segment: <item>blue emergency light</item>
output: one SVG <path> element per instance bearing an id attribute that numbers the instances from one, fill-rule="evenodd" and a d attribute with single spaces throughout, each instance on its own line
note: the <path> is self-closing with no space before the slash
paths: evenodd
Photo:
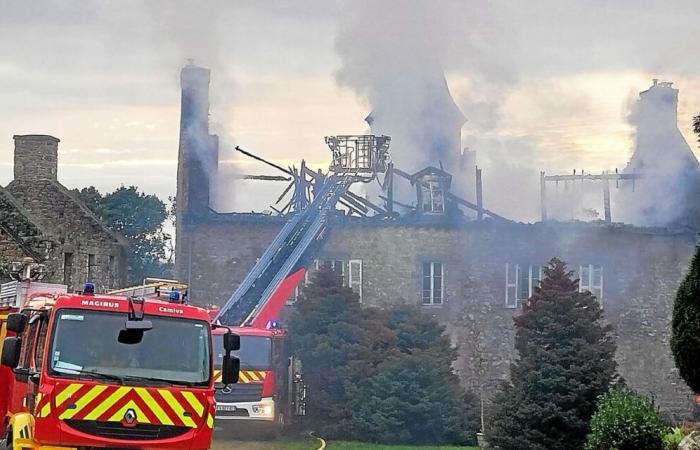
<path id="1" fill-rule="evenodd" d="M 179 303 L 180 301 L 180 292 L 174 288 L 173 288 L 170 293 L 169 296 L 169 301 L 172 303 Z"/>
<path id="2" fill-rule="evenodd" d="M 88 282 L 84 284 L 83 294 L 94 294 L 95 290 L 94 284 L 89 282 Z"/>

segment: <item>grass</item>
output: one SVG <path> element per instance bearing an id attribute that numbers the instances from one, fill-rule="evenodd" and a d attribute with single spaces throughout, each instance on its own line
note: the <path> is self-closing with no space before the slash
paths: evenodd
<path id="1" fill-rule="evenodd" d="M 319 446 L 318 441 L 313 440 L 299 441 L 283 440 L 261 441 L 228 441 L 220 440 L 214 442 L 212 446 L 212 450 L 316 450 Z M 394 446 L 352 442 L 328 442 L 326 449 L 329 450 L 478 450 L 477 447 L 457 447 L 435 446 Z"/>
<path id="2" fill-rule="evenodd" d="M 455 449 L 464 450 L 478 450 L 478 447 L 465 447 L 443 446 L 401 446 L 381 445 L 352 442 L 329 442 L 327 448 L 329 450 L 415 450 L 451 450 Z"/>

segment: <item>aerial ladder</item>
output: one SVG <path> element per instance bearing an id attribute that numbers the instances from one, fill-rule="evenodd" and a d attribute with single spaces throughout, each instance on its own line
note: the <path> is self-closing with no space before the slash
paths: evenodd
<path id="1" fill-rule="evenodd" d="M 310 256 L 310 249 L 317 248 L 325 235 L 323 231 L 334 213 L 337 202 L 348 190 L 352 183 L 358 181 L 366 182 L 376 178 L 378 173 L 383 173 L 388 162 L 388 149 L 390 138 L 386 136 L 363 135 L 359 136 L 327 136 L 326 141 L 333 153 L 330 176 L 319 176 L 315 178 L 314 199 L 302 209 L 294 213 L 270 244 L 251 270 L 228 300 L 221 308 L 214 320 L 233 326 L 264 327 L 278 312 L 304 276 L 306 264 Z"/>

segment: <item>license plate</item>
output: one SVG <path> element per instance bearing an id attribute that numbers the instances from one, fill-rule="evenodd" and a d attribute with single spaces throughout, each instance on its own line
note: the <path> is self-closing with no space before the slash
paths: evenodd
<path id="1" fill-rule="evenodd" d="M 236 411 L 236 409 L 237 409 L 235 405 L 227 405 L 217 404 L 216 406 L 216 410 L 219 411 Z"/>

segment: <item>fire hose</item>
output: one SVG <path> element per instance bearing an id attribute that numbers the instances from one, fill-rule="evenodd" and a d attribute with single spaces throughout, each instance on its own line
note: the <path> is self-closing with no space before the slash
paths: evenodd
<path id="1" fill-rule="evenodd" d="M 310 436 L 315 439 L 320 443 L 320 446 L 315 450 L 324 450 L 326 447 L 326 442 L 323 438 L 316 436 L 315 431 L 314 433 L 313 431 L 309 433 Z"/>

